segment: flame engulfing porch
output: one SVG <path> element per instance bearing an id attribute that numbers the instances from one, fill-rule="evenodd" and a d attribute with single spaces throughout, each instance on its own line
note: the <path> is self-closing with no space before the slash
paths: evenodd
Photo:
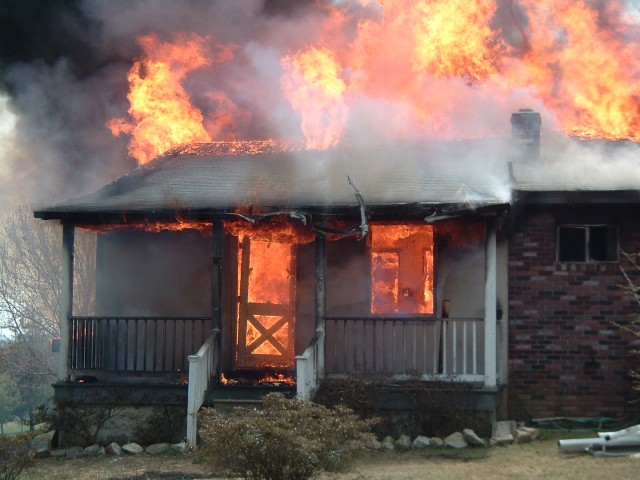
<path id="1" fill-rule="evenodd" d="M 61 378 L 69 380 L 92 374 L 102 381 L 186 381 L 188 357 L 190 408 L 196 411 L 210 384 L 224 389 L 225 383 L 270 376 L 277 383 L 296 382 L 299 396 L 309 398 L 323 377 L 355 376 L 400 379 L 443 379 L 472 382 L 495 389 L 499 373 L 496 310 L 496 220 L 506 209 L 504 201 L 493 195 L 495 178 L 488 181 L 471 170 L 465 172 L 473 190 L 461 189 L 458 166 L 434 159 L 422 163 L 417 161 L 425 152 L 407 147 L 386 152 L 376 149 L 209 157 L 191 153 L 169 153 L 93 194 L 36 213 L 39 217 L 62 219 L 64 227 L 65 284 L 61 322 L 68 335 L 62 342 Z M 75 228 L 94 230 L 97 237 L 95 312 L 73 312 L 73 240 Z M 360 172 L 355 191 L 348 181 L 350 155 L 368 155 L 379 171 Z M 403 155 L 412 160 L 400 167 L 386 161 L 387 155 Z M 449 150 L 441 146 L 425 150 L 432 155 Z M 467 146 L 456 143 L 452 148 L 465 151 Z M 380 184 L 381 167 L 386 182 Z"/>

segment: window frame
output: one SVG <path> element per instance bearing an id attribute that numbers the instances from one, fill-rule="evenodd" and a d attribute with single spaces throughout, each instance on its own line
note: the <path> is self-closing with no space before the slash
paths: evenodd
<path id="1" fill-rule="evenodd" d="M 578 264 L 596 264 L 619 263 L 620 259 L 620 230 L 619 225 L 615 224 L 599 223 L 585 223 L 583 224 L 562 224 L 557 226 L 556 233 L 556 261 L 565 264 L 573 263 Z M 591 233 L 593 228 L 598 228 L 603 227 L 607 229 L 612 229 L 615 233 L 615 258 L 602 260 L 591 258 Z M 566 260 L 561 258 L 561 229 L 581 229 L 585 231 L 582 260 Z M 607 243 L 607 247 L 611 246 Z"/>

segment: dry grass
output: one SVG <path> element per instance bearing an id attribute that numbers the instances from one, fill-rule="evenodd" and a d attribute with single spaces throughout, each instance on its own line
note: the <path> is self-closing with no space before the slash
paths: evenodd
<path id="1" fill-rule="evenodd" d="M 449 450 L 376 453 L 358 460 L 349 472 L 323 475 L 321 480 L 408 480 L 432 478 L 442 480 L 467 478 L 482 479 L 561 479 L 600 480 L 604 478 L 630 479 L 637 478 L 640 460 L 628 457 L 608 458 L 595 458 L 585 454 L 565 454 L 558 451 L 556 444 L 557 437 L 528 444 L 488 449 L 478 449 L 456 452 Z M 139 456 L 63 459 L 42 459 L 21 478 L 96 480 L 148 480 L 211 479 L 225 477 L 219 472 L 214 475 L 203 465 L 196 464 L 189 455 L 151 457 L 145 455 Z"/>

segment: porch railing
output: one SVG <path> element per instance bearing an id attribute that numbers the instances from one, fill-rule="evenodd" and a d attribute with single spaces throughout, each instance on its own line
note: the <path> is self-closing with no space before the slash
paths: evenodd
<path id="1" fill-rule="evenodd" d="M 296 373 L 297 377 L 296 381 L 298 398 L 305 400 L 310 399 L 318 387 L 320 379 L 323 373 L 324 365 L 324 342 L 325 334 L 323 330 L 317 330 L 311 342 L 302 355 L 296 356 Z"/>
<path id="2" fill-rule="evenodd" d="M 397 378 L 415 378 L 422 379 L 445 378 L 464 381 L 482 381 L 484 372 L 484 324 L 482 318 L 458 318 L 436 319 L 431 318 L 343 317 L 327 317 L 326 322 L 326 373 L 333 376 L 352 375 L 390 375 Z"/>
<path id="3" fill-rule="evenodd" d="M 187 440 L 191 446 L 196 446 L 197 430 L 197 413 L 202 405 L 211 380 L 217 375 L 219 368 L 219 348 L 217 338 L 220 331 L 216 329 L 212 331 L 209 336 L 196 354 L 188 356 L 189 366 L 187 421 Z"/>
<path id="4" fill-rule="evenodd" d="M 107 371 L 116 374 L 133 374 L 156 375 L 171 373 L 187 372 L 188 366 L 187 357 L 201 345 L 212 328 L 212 321 L 210 317 L 153 318 L 149 317 L 76 317 L 69 318 L 69 367 L 72 372 Z"/>

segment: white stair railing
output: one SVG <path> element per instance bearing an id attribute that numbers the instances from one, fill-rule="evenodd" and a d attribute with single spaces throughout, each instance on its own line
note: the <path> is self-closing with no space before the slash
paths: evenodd
<path id="1" fill-rule="evenodd" d="M 217 337 L 220 330 L 214 329 L 196 354 L 188 356 L 189 366 L 188 390 L 187 427 L 187 441 L 192 446 L 196 446 L 197 428 L 197 413 L 202 405 L 211 380 L 218 367 L 219 358 Z"/>
<path id="2" fill-rule="evenodd" d="M 318 329 L 311 342 L 302 355 L 296 356 L 297 392 L 297 398 L 304 400 L 309 400 L 318 388 L 320 380 L 324 374 L 324 330 Z"/>

